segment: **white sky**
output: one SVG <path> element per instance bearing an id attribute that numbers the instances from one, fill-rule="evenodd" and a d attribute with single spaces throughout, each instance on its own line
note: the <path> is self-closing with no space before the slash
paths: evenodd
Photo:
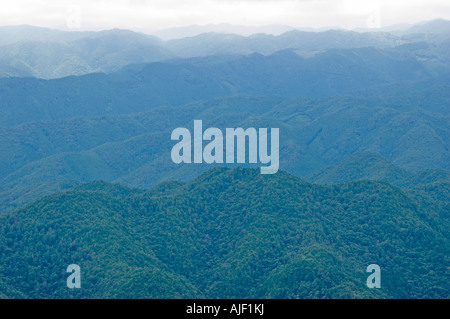
<path id="1" fill-rule="evenodd" d="M 355 28 L 381 26 L 403 23 L 411 23 L 438 18 L 450 19 L 450 0 L 375 0 L 371 1 L 359 0 L 88 0 L 0 0 L 0 25 L 14 25 L 27 24 L 55 28 L 80 27 L 81 30 L 96 30 L 116 28 L 122 28 L 148 32 L 176 26 L 215 24 L 224 23 L 251 26 L 257 26 L 275 24 L 289 25 L 295 27 L 338 27 L 350 29 Z"/>

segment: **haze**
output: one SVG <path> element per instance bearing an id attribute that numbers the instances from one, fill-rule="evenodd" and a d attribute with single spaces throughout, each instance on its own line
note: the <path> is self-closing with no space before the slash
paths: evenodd
<path id="1" fill-rule="evenodd" d="M 287 25 L 297 28 L 324 28 L 335 27 L 348 29 L 363 28 L 376 28 L 399 24 L 408 24 L 439 18 L 450 19 L 450 6 L 447 0 L 401 0 L 397 1 L 383 0 L 372 1 L 350 0 L 261 0 L 107 0 L 15 0 L 14 2 L 2 1 L 0 16 L 0 25 L 19 25 L 26 24 L 59 29 L 90 30 L 98 30 L 120 28 L 150 33 L 163 29 L 192 25 L 225 24 L 244 26 Z"/>

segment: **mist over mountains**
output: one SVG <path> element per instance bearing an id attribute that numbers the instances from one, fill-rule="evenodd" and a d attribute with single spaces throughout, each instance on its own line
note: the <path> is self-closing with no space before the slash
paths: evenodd
<path id="1" fill-rule="evenodd" d="M 171 40 L 125 30 L 70 32 L 27 26 L 0 27 L 0 298 L 448 298 L 450 144 L 450 21 L 436 20 L 414 25 L 364 32 L 338 30 L 312 31 L 293 30 L 276 35 L 264 34 L 242 35 L 212 32 Z M 259 175 L 259 164 L 173 164 L 171 132 L 180 126 L 192 130 L 194 120 L 202 120 L 205 128 L 279 128 L 280 171 L 272 176 Z M 65 286 L 65 266 L 75 262 L 83 267 L 85 282 L 81 290 L 69 291 Z M 373 262 L 383 267 L 383 290 L 372 290 L 365 285 L 365 267 Z"/>
<path id="2" fill-rule="evenodd" d="M 201 57 L 215 55 L 249 55 L 253 53 L 269 55 L 282 50 L 295 50 L 308 57 L 324 50 L 371 47 L 382 48 L 392 48 L 406 44 L 425 42 L 432 46 L 432 57 L 436 58 L 434 48 L 440 50 L 448 44 L 448 30 L 450 22 L 443 20 L 435 20 L 427 23 L 416 25 L 401 31 L 383 32 L 360 32 L 340 30 L 328 30 L 319 32 L 292 30 L 276 36 L 262 33 L 245 36 L 228 33 L 208 32 L 189 37 L 164 41 L 154 36 L 120 29 L 98 32 L 86 31 L 82 32 L 54 30 L 29 26 L 14 26 L 0 27 L 0 77 L 28 76 L 48 79 L 99 72 L 113 72 L 128 64 L 154 62 L 177 58 Z"/>
<path id="3" fill-rule="evenodd" d="M 342 95 L 383 97 L 380 103 L 390 103 L 393 108 L 412 106 L 404 99 L 411 99 L 415 107 L 436 113 L 448 114 L 444 103 L 448 102 L 449 64 L 444 58 L 419 59 L 415 54 L 416 48 L 402 48 L 385 50 L 372 48 L 350 49 L 333 49 L 309 58 L 302 57 L 292 51 L 281 51 L 268 56 L 259 55 L 194 58 L 146 64 L 135 64 L 110 74 L 97 73 L 76 77 L 68 77 L 49 81 L 31 78 L 0 78 L 0 89 L 2 93 L 0 125 L 9 127 L 33 120 L 53 120 L 78 116 L 92 116 L 141 112 L 162 105 L 182 105 L 190 102 L 228 96 L 247 95 L 255 96 L 268 95 L 291 97 L 306 97 L 321 98 Z M 440 93 L 427 98 L 430 91 Z"/>

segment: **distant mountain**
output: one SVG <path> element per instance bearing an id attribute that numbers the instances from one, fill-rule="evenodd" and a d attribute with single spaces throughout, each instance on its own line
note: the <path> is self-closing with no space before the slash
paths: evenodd
<path id="1" fill-rule="evenodd" d="M 353 93 L 358 91 L 382 87 L 399 86 L 407 86 L 413 93 L 426 88 L 445 85 L 442 81 L 450 71 L 450 63 L 442 63 L 435 65 L 433 61 L 421 60 L 412 54 L 405 53 L 403 48 L 396 50 L 382 50 L 371 48 L 359 49 L 339 49 L 331 50 L 306 58 L 292 51 L 281 51 L 269 56 L 254 54 L 244 57 L 212 57 L 176 60 L 146 64 L 133 65 L 111 74 L 91 74 L 79 77 L 70 77 L 48 81 L 18 78 L 0 79 L 0 125 L 9 127 L 33 120 L 52 120 L 77 116 L 93 116 L 139 112 L 163 105 L 180 105 L 195 101 L 240 94 L 249 95 L 276 95 L 288 97 L 316 97 L 320 98 Z M 423 103 L 423 107 L 428 107 L 428 103 Z"/>
<path id="2" fill-rule="evenodd" d="M 412 173 L 392 164 L 380 155 L 371 153 L 356 153 L 347 157 L 335 164 L 312 174 L 307 179 L 312 182 L 322 184 L 336 184 L 359 180 L 371 180 L 386 181 L 401 186 L 414 187 L 412 186 L 423 185 L 433 183 L 446 182 L 450 182 L 450 171 L 446 170 L 432 169 L 424 170 L 416 173 Z"/>
<path id="3" fill-rule="evenodd" d="M 385 183 L 364 181 L 329 187 L 312 185 L 282 172 L 272 176 L 262 175 L 255 169 L 215 169 L 204 174 L 191 183 L 174 185 L 165 190 L 142 192 L 104 183 L 87 184 L 71 191 L 54 194 L 14 212 L 0 217 L 0 281 L 1 293 L 7 297 L 48 298 L 353 298 L 448 298 L 450 292 L 446 280 L 446 257 L 449 251 L 448 240 L 442 231 L 449 221 L 433 210 L 438 201 L 422 198 L 420 204 L 405 191 Z M 82 288 L 73 291 L 65 287 L 67 266 L 73 263 L 81 267 Z M 381 266 L 382 289 L 366 288 L 367 266 L 374 263 Z"/>
<path id="4" fill-rule="evenodd" d="M 320 171 L 315 173 L 308 177 L 308 180 L 321 184 L 332 184 L 343 183 L 356 180 L 372 180 L 387 181 L 391 182 L 403 179 L 409 175 L 408 172 L 394 165 L 378 154 L 366 153 L 357 153 L 349 156 L 337 163 Z"/>
<path id="5" fill-rule="evenodd" d="M 319 183 L 334 183 L 360 179 L 386 180 L 403 186 L 408 184 L 408 178 L 418 178 L 411 185 L 420 183 L 420 177 L 404 170 L 417 171 L 432 168 L 449 169 L 448 139 L 446 139 L 448 117 L 415 110 L 397 110 L 356 98 L 304 99 L 292 99 L 276 97 L 235 97 L 217 99 L 180 106 L 156 108 L 143 113 L 67 119 L 45 122 L 26 123 L 11 129 L 1 129 L 0 140 L 0 209 L 9 210 L 29 201 L 58 190 L 59 181 L 64 180 L 87 182 L 99 179 L 118 182 L 131 186 L 149 188 L 162 181 L 173 180 L 189 181 L 208 169 L 212 165 L 175 165 L 170 158 L 170 150 L 174 144 L 170 139 L 171 131 L 177 127 L 192 128 L 194 119 L 204 119 L 204 127 L 218 127 L 223 130 L 227 127 L 280 127 L 280 168 L 298 176 L 307 176 L 340 161 L 344 161 L 312 176 L 312 180 Z M 389 161 L 402 168 L 394 167 Z M 380 154 L 360 154 L 366 152 Z"/>
<path id="6" fill-rule="evenodd" d="M 450 171 L 446 170 L 438 169 L 425 169 L 427 170 L 420 171 L 409 176 L 395 183 L 401 186 L 414 187 L 418 186 L 423 187 L 426 185 L 431 184 L 448 183 L 450 180 Z"/>
<path id="7" fill-rule="evenodd" d="M 14 210 L 47 195 L 58 192 L 63 190 L 70 189 L 82 183 L 72 180 L 55 180 L 55 181 L 33 184 L 35 185 L 29 185 L 22 187 L 17 187 L 10 189 L 0 189 L 0 212 L 6 212 Z"/>
<path id="8" fill-rule="evenodd" d="M 407 28 L 392 31 L 391 34 L 398 36 L 399 38 L 398 44 L 411 43 L 419 42 L 424 41 L 430 43 L 436 43 L 438 44 L 449 40 L 450 28 L 450 21 L 441 19 L 435 19 L 437 20 L 427 21 L 423 22 L 412 25 Z"/>
<path id="9" fill-rule="evenodd" d="M 70 31 L 63 31 L 28 25 L 18 25 L 16 26 L 0 26 L 0 46 L 9 45 L 14 43 L 31 41 L 38 42 L 66 43 L 88 37 L 96 37 L 97 32 L 91 31 L 86 31 L 82 32 L 76 31 L 68 32 Z"/>
<path id="10" fill-rule="evenodd" d="M 403 31 L 414 25 L 412 24 L 404 23 L 401 23 L 392 25 L 385 26 L 381 26 L 378 28 L 361 27 L 352 29 L 352 31 L 359 32 L 385 32 L 394 33 L 398 32 Z"/>
<path id="11" fill-rule="evenodd" d="M 9 77 L 14 76 L 43 78 L 47 79 L 54 78 L 59 78 L 71 75 L 78 75 L 96 72 L 110 72 L 115 71 L 126 65 L 133 63 L 141 63 L 165 60 L 175 56 L 164 47 L 161 40 L 151 36 L 124 30 L 112 30 L 99 32 L 71 32 L 55 31 L 55 41 L 47 40 L 45 36 L 36 35 L 36 39 L 29 39 L 12 43 L 6 39 L 7 45 L 0 46 L 0 77 Z M 53 34 L 52 30 L 43 29 L 47 32 L 41 31 L 51 39 Z M 31 28 L 30 35 L 34 34 L 34 28 Z M 0 28 L 0 39 L 2 38 L 1 33 L 4 29 Z M 28 27 L 23 31 L 27 34 Z M 62 37 L 67 34 L 67 38 Z"/>
<path id="12" fill-rule="evenodd" d="M 435 19 L 437 20 L 428 21 L 420 23 L 413 25 L 409 28 L 403 31 L 404 34 L 426 34 L 430 36 L 445 35 L 448 39 L 448 35 L 450 32 L 450 21 L 442 19 Z"/>
<path id="13" fill-rule="evenodd" d="M 293 49 L 306 53 L 331 49 L 344 49 L 368 47 L 384 48 L 395 46 L 397 38 L 391 34 L 373 33 L 359 33 L 351 31 L 335 30 L 331 30 L 320 32 L 309 32 L 294 30 L 282 34 L 278 36 L 263 34 L 257 34 L 246 37 L 233 34 L 211 33 L 201 34 L 197 36 L 174 40 L 167 41 L 167 47 L 173 52 L 177 52 L 177 55 L 183 57 L 193 57 L 230 54 L 236 54 L 247 55 L 253 53 L 268 55 L 282 50 Z"/>
<path id="14" fill-rule="evenodd" d="M 448 283 L 450 167 L 449 111 L 450 99 L 450 40 L 445 21 L 434 21 L 409 28 L 362 33 L 338 30 L 319 32 L 292 31 L 277 35 L 258 34 L 246 37 L 234 34 L 209 33 L 166 42 L 155 37 L 124 30 L 93 32 L 66 32 L 26 26 L 0 28 L 0 298 L 449 298 L 450 292 Z M 194 120 L 202 120 L 205 128 L 279 128 L 280 169 L 276 175 L 260 175 L 261 164 L 175 164 L 171 159 L 171 131 L 182 126 L 192 131 Z M 66 289 L 67 266 L 75 263 L 82 267 L 82 289 Z M 368 289 L 366 267 L 374 263 L 381 266 L 382 289 Z"/>
<path id="15" fill-rule="evenodd" d="M 69 32 L 29 26 L 16 26 L 0 27 L 0 77 L 33 77 L 49 79 L 99 72 L 113 72 L 126 65 L 130 64 L 163 61 L 174 58 L 183 58 L 230 55 L 247 55 L 256 54 L 269 55 L 279 51 L 292 50 L 305 57 L 310 57 L 320 52 L 332 49 L 352 49 L 372 47 L 378 49 L 394 48 L 400 45 L 413 45 L 424 42 L 432 47 L 424 52 L 427 57 L 436 55 L 434 48 L 450 41 L 448 29 L 449 21 L 438 20 L 416 25 L 403 31 L 387 32 L 382 31 L 366 32 L 359 32 L 340 30 L 308 31 L 294 30 L 280 26 L 269 26 L 268 31 L 276 27 L 281 31 L 274 34 L 258 33 L 245 36 L 227 32 L 211 32 L 213 31 L 234 30 L 232 26 L 191 27 L 205 31 L 200 34 L 189 29 L 192 36 L 164 41 L 154 36 L 119 29 L 96 32 Z M 448 49 L 439 54 L 447 56 Z"/>
<path id="16" fill-rule="evenodd" d="M 445 39 L 448 39 L 448 35 L 450 31 L 450 21 L 442 19 L 434 19 L 436 20 L 424 21 L 413 24 L 403 23 L 392 25 L 384 26 L 380 28 L 360 28 L 354 29 L 351 31 L 362 32 L 386 32 L 399 37 L 399 43 L 405 40 L 412 41 L 418 41 L 419 38 L 429 41 L 441 41 Z"/>
<path id="17" fill-rule="evenodd" d="M 208 25 L 194 25 L 179 27 L 175 27 L 159 30 L 153 33 L 152 34 L 164 40 L 171 40 L 197 36 L 198 35 L 206 33 L 230 33 L 242 36 L 247 36 L 264 33 L 265 34 L 279 35 L 285 32 L 296 29 L 294 27 L 283 25 L 252 26 L 235 25 L 227 24 L 210 24 Z"/>
<path id="18" fill-rule="evenodd" d="M 167 180 L 189 181 L 211 167 L 207 165 L 174 165 L 170 159 L 170 132 L 177 127 L 191 127 L 193 119 L 205 119 L 205 125 L 221 127 L 279 127 L 282 135 L 280 156 L 282 169 L 297 176 L 307 176 L 356 153 L 369 152 L 381 155 L 395 165 L 412 172 L 427 169 L 449 169 L 448 108 L 450 93 L 447 89 L 450 64 L 444 46 L 416 43 L 385 49 L 367 48 L 326 50 L 307 57 L 295 50 L 280 51 L 268 56 L 253 54 L 246 56 L 216 56 L 129 65 L 111 74 L 97 73 L 51 80 L 27 78 L 0 78 L 0 209 L 10 210 L 50 192 L 60 190 L 61 181 L 87 182 L 98 179 L 146 188 Z M 124 37 L 134 43 L 152 43 L 158 46 L 158 41 L 121 31 L 104 34 L 104 44 L 98 48 L 87 39 L 78 40 L 79 52 L 104 52 L 101 48 L 121 49 L 110 38 Z M 378 176 L 369 174 L 370 179 Z"/>
<path id="19" fill-rule="evenodd" d="M 440 38 L 433 37 L 439 34 L 444 35 L 446 34 L 447 39 L 450 31 L 450 21 L 443 19 L 433 19 L 435 20 L 424 21 L 417 23 L 413 24 L 403 23 L 394 25 L 384 26 L 380 28 L 371 28 L 363 29 L 365 28 L 356 29 L 353 31 L 364 32 L 378 32 L 376 31 L 388 32 L 398 36 L 402 36 L 414 34 L 421 34 L 434 35 L 428 40 L 437 40 Z"/>

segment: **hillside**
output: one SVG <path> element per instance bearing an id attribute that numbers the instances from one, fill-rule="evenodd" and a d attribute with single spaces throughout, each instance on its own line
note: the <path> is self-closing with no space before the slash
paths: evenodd
<path id="1" fill-rule="evenodd" d="M 13 128 L 0 128 L 0 201 L 2 210 L 14 208 L 49 193 L 40 190 L 60 190 L 54 187 L 62 180 L 87 182 L 100 179 L 136 187 L 149 188 L 162 181 L 173 180 L 189 181 L 214 165 L 175 165 L 170 158 L 170 150 L 174 144 L 170 139 L 171 131 L 177 127 L 191 128 L 195 119 L 205 119 L 205 127 L 218 127 L 222 129 L 229 127 L 280 127 L 280 168 L 295 175 L 305 177 L 337 163 L 354 154 L 368 152 L 381 156 L 401 170 L 416 172 L 428 169 L 449 169 L 447 126 L 448 117 L 417 110 L 398 110 L 369 101 L 345 97 L 325 99 L 295 99 L 275 97 L 245 97 L 241 96 L 192 103 L 179 107 L 160 107 L 146 112 L 123 115 L 84 117 L 50 121 L 36 121 L 22 124 Z M 394 180 L 395 175 L 385 163 L 370 162 L 355 156 L 347 173 L 338 166 L 330 176 L 311 180 L 321 183 L 333 183 L 365 178 L 400 182 L 402 171 Z"/>
<path id="2" fill-rule="evenodd" d="M 396 95 L 389 97 L 388 101 L 395 105 L 398 100 L 405 98 L 405 92 L 425 91 L 424 93 L 447 84 L 450 67 L 450 63 L 436 57 L 432 59 L 420 59 L 412 52 L 405 54 L 403 49 L 385 50 L 371 48 L 337 49 L 317 54 L 307 59 L 292 51 L 281 51 L 269 56 L 255 54 L 248 56 L 230 57 L 211 57 L 175 60 L 128 66 L 112 74 L 92 73 L 88 75 L 51 80 L 45 80 L 33 78 L 0 78 L 0 108 L 1 112 L 0 125 L 10 127 L 26 122 L 38 120 L 54 120 L 82 116 L 96 116 L 140 112 L 164 105 L 181 105 L 196 101 L 228 96 L 242 95 L 322 98 L 344 95 L 361 96 L 361 91 L 368 90 L 379 99 L 386 96 L 380 88 L 392 86 L 402 88 L 396 90 Z M 423 103 L 421 108 L 435 112 L 449 114 L 441 107 L 434 107 L 436 96 L 431 99 L 432 106 Z M 443 98 L 448 97 L 448 93 L 444 93 Z"/>
<path id="3" fill-rule="evenodd" d="M 262 175 L 251 169 L 213 169 L 190 183 L 161 187 L 156 191 L 143 192 L 105 183 L 88 184 L 70 191 L 54 194 L 16 211 L 0 217 L 0 279 L 7 288 L 0 292 L 11 297 L 15 291 L 25 297 L 64 298 L 148 298 L 190 298 L 194 297 L 227 298 L 448 298 L 450 292 L 445 280 L 448 275 L 445 261 L 449 251 L 448 240 L 440 229 L 433 226 L 433 222 L 448 222 L 448 210 L 434 210 L 439 201 L 423 198 L 420 203 L 406 191 L 381 182 L 354 182 L 337 186 L 317 186 L 282 172 L 275 175 Z M 75 262 L 82 267 L 82 290 L 74 291 L 65 288 L 65 267 Z M 382 290 L 367 290 L 365 268 L 373 262 L 382 267 Z M 435 221 L 424 216 L 425 210 L 428 216 L 437 216 Z"/>
<path id="4" fill-rule="evenodd" d="M 450 171 L 437 169 L 429 169 L 413 173 L 394 165 L 378 154 L 368 153 L 356 153 L 345 158 L 341 161 L 312 174 L 307 177 L 309 181 L 320 184 L 335 184 L 358 180 L 376 180 L 389 182 L 399 186 L 408 187 L 412 187 L 420 185 L 450 181 Z"/>
<path id="5" fill-rule="evenodd" d="M 0 77 L 33 77 L 47 79 L 59 78 L 74 75 L 80 75 L 98 72 L 113 72 L 128 64 L 162 61 L 176 56 L 165 48 L 161 40 L 155 37 L 126 30 L 113 30 L 97 32 L 67 32 L 27 26 L 19 26 L 17 27 L 0 27 Z"/>
<path id="6" fill-rule="evenodd" d="M 165 41 L 151 35 L 118 29 L 96 32 L 68 32 L 29 26 L 0 27 L 0 298 L 423 298 L 449 298 L 450 180 L 450 21 L 436 20 L 423 23 L 370 30 L 291 31 L 275 35 L 257 34 L 246 36 L 213 32 Z M 234 149 L 233 161 L 228 155 L 223 163 L 207 164 L 208 152 L 202 159 L 176 164 L 171 155 L 178 131 L 185 132 L 183 155 L 197 154 L 217 142 L 213 155 L 219 158 Z M 81 265 L 83 288 L 71 290 L 66 287 L 67 265 Z M 279 170 L 275 175 L 260 174 L 265 151 L 279 155 Z M 255 130 L 258 139 L 244 137 L 245 146 L 229 145 L 229 129 Z M 382 289 L 369 289 L 366 284 L 368 264 L 380 265 Z M 266 149 L 261 131 L 279 132 L 279 141 L 270 139 Z M 216 28 L 210 25 L 201 28 L 168 30 L 177 33 Z M 258 152 L 256 164 L 248 153 L 250 149 Z M 203 124 L 201 138 L 197 129 L 199 121 Z M 242 157 L 235 151 L 246 149 Z"/>
<path id="7" fill-rule="evenodd" d="M 430 46 L 425 53 L 426 58 L 432 57 L 437 62 L 448 54 L 437 49 L 449 41 L 449 20 L 434 20 L 414 25 L 401 31 L 385 29 L 377 32 L 360 32 L 339 30 L 305 31 L 286 29 L 291 31 L 282 33 L 276 36 L 259 32 L 248 36 L 243 36 L 230 33 L 210 32 L 206 28 L 204 33 L 172 40 L 164 41 L 154 36 L 141 33 L 117 29 L 95 32 L 62 31 L 24 25 L 18 26 L 0 26 L 0 77 L 35 77 L 49 79 L 100 72 L 109 73 L 129 64 L 163 61 L 173 58 L 186 58 L 231 55 L 249 55 L 253 54 L 270 55 L 283 50 L 293 50 L 303 56 L 308 57 L 334 49 L 355 49 L 371 47 L 378 49 L 395 48 L 400 45 L 419 45 L 425 42 Z M 177 32 L 189 34 L 189 30 Z M 417 57 L 423 58 L 424 52 Z"/>

